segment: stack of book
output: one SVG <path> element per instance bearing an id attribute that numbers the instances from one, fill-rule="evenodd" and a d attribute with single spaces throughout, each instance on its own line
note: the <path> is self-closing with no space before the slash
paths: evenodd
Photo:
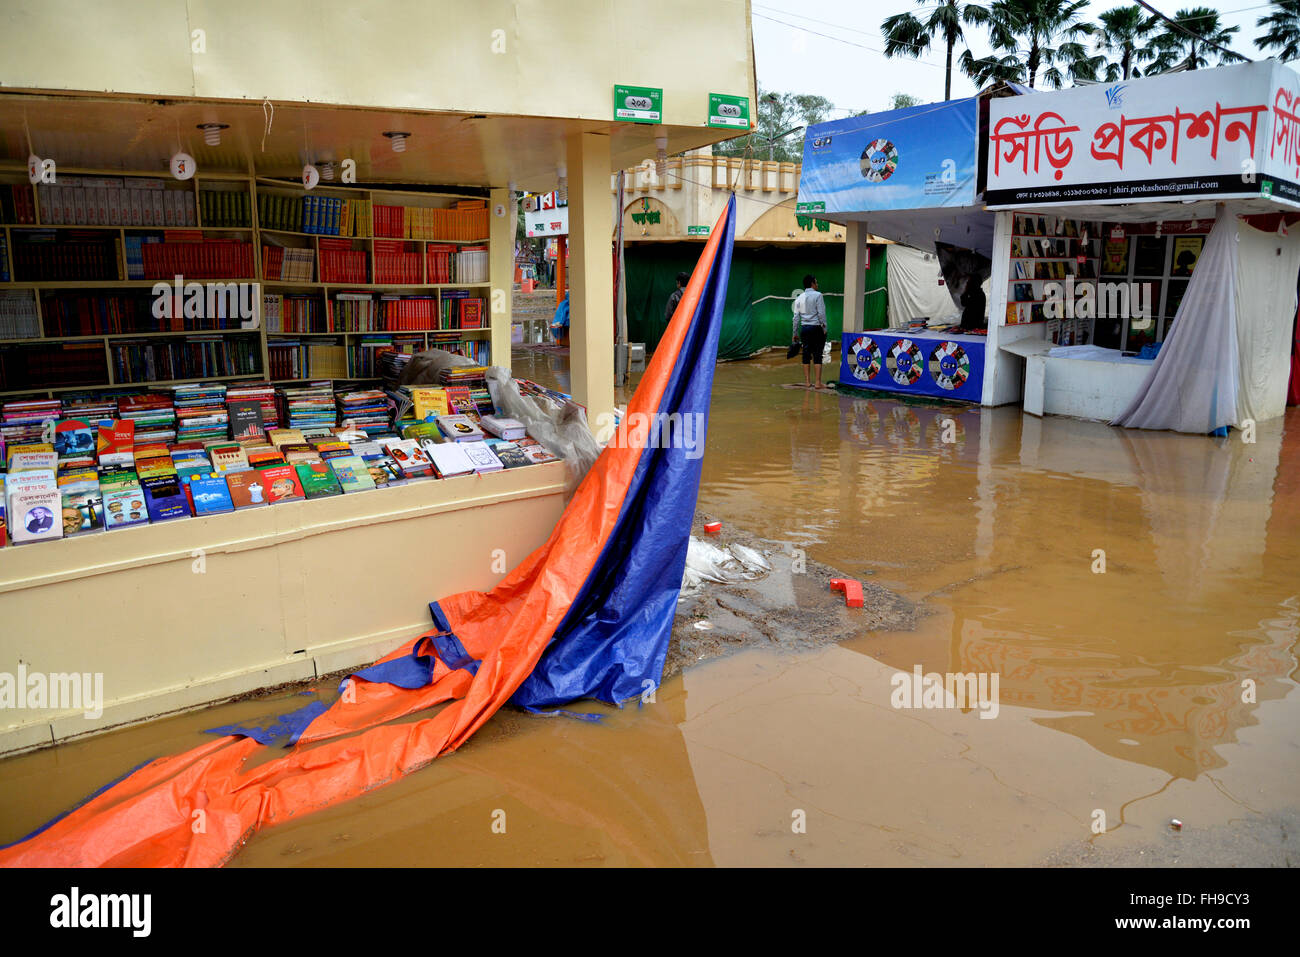
<path id="1" fill-rule="evenodd" d="M 118 419 L 133 421 L 137 443 L 164 443 L 173 442 L 177 440 L 176 415 L 172 398 L 159 393 L 147 393 L 142 395 L 124 396 L 118 399 Z"/>
<path id="2" fill-rule="evenodd" d="M 321 263 L 321 281 L 327 283 L 365 283 L 369 281 L 367 274 L 367 254 L 364 249 L 358 250 L 353 249 L 351 241 L 344 239 L 319 239 Z M 386 280 L 376 279 L 381 282 Z"/>
<path id="3" fill-rule="evenodd" d="M 174 385 L 171 389 L 176 408 L 177 426 L 177 440 L 182 443 L 227 438 L 229 417 L 225 404 L 227 387 L 223 384 L 203 383 Z"/>
<path id="4" fill-rule="evenodd" d="M 94 394 L 68 394 L 62 399 L 62 415 L 68 418 L 84 421 L 95 427 L 102 421 L 115 419 L 117 412 L 117 397 L 111 395 L 105 396 Z"/>
<path id="5" fill-rule="evenodd" d="M 264 279 L 291 282 L 313 282 L 315 251 L 309 248 L 289 248 L 278 245 L 264 244 L 262 248 L 262 270 Z"/>
<path id="6" fill-rule="evenodd" d="M 44 422 L 49 419 L 56 419 L 60 417 L 62 409 L 60 401 L 56 399 L 46 400 L 16 401 L 6 402 L 0 412 L 0 433 L 3 437 L 4 444 L 10 446 L 41 441 Z"/>
<path id="7" fill-rule="evenodd" d="M 391 426 L 387 396 L 382 390 L 370 390 L 336 393 L 336 400 L 339 423 L 349 423 L 371 435 L 389 431 Z"/>
<path id="8" fill-rule="evenodd" d="M 382 353 L 378 358 L 379 373 L 385 390 L 397 389 L 403 370 L 412 357 L 411 354 L 395 351 Z"/>
<path id="9" fill-rule="evenodd" d="M 312 382 L 300 387 L 287 387 L 279 390 L 281 406 L 281 420 L 286 422 L 289 429 L 300 429 L 313 426 L 332 426 L 336 424 L 336 412 L 333 394 L 329 382 Z"/>

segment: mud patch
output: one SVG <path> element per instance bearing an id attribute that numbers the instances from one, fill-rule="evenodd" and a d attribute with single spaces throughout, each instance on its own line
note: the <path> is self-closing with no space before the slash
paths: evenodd
<path id="1" fill-rule="evenodd" d="M 704 516 L 698 516 L 691 533 L 725 547 L 739 543 L 761 552 L 773 566 L 771 573 L 760 579 L 729 584 L 705 582 L 701 593 L 680 599 L 663 675 L 665 681 L 693 665 L 752 647 L 781 651 L 799 651 L 824 646 L 877 630 L 910 631 L 921 613 L 918 606 L 884 587 L 862 580 L 864 608 L 848 609 L 843 594 L 829 590 L 831 578 L 855 577 L 808 558 L 797 556 L 789 544 L 761 539 L 724 523 L 720 535 L 707 535 L 703 530 Z"/>

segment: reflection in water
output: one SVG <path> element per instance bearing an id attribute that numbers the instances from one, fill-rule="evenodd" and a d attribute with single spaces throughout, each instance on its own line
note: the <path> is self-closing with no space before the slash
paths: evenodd
<path id="1" fill-rule="evenodd" d="M 986 409 L 782 388 L 800 375 L 795 364 L 755 360 L 718 367 L 700 498 L 701 512 L 748 532 L 921 602 L 929 611 L 909 633 L 870 633 L 811 652 L 782 652 L 778 641 L 690 669 L 658 690 L 656 704 L 616 712 L 601 725 L 500 713 L 460 752 L 358 801 L 260 833 L 235 864 L 565 864 L 1034 863 L 1091 839 L 1094 808 L 1110 814 L 1109 847 L 1152 838 L 1173 813 L 1209 830 L 1258 813 L 1294 813 L 1300 743 L 1296 656 L 1300 617 L 1300 413 L 1260 427 L 1257 443 L 1112 429 L 1102 424 L 1021 415 L 1019 408 Z M 193 747 L 201 729 L 266 711 L 268 702 L 254 700 L 0 762 L 0 841 L 11 840 L 146 758 Z M 890 677 L 919 665 L 927 672 L 998 671 L 1002 705 L 996 721 L 957 712 L 901 712 L 890 709 Z M 568 391 L 567 359 L 552 353 L 516 352 L 515 374 Z M 803 582 L 790 597 L 802 609 L 843 600 Z M 807 813 L 808 833 L 791 834 L 792 808 Z M 498 808 L 509 815 L 507 835 L 489 827 Z M 1242 700 L 1246 679 L 1254 683 L 1257 705 Z"/>

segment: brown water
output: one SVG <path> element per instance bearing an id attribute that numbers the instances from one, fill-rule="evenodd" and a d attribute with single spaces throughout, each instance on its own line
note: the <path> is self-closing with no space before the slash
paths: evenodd
<path id="1" fill-rule="evenodd" d="M 1022 416 L 1019 410 L 929 406 L 780 388 L 799 377 L 797 366 L 772 360 L 719 366 L 699 510 L 738 528 L 920 602 L 928 611 L 908 633 L 869 633 L 814 651 L 753 649 L 695 666 L 665 683 L 655 703 L 614 713 L 601 725 L 501 712 L 462 751 L 365 798 L 258 834 L 231 866 L 303 865 L 938 864 L 984 865 L 1087 862 L 1300 863 L 1300 695 L 1296 694 L 1300 564 L 1300 413 L 1261 427 L 1257 443 L 1115 430 L 1100 424 Z M 194 746 L 202 728 L 267 713 L 275 704 L 253 700 L 0 762 L 0 841 L 11 840 L 142 760 Z M 976 710 L 893 708 L 890 677 L 919 665 L 925 672 L 997 672 L 1001 710 L 989 721 Z M 516 374 L 565 387 L 565 357 L 529 353 L 517 359 Z M 1256 703 L 1242 703 L 1246 679 L 1254 683 Z"/>

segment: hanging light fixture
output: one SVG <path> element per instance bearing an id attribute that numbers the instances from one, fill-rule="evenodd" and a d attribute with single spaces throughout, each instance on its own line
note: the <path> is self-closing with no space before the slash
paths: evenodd
<path id="1" fill-rule="evenodd" d="M 390 144 L 393 152 L 400 153 L 404 152 L 406 148 L 406 141 L 412 135 L 408 132 L 404 131 L 385 131 L 382 135 L 390 140 Z"/>
<path id="2" fill-rule="evenodd" d="M 560 163 L 557 167 L 557 180 L 558 178 L 557 199 L 557 203 L 567 204 L 568 196 L 567 167 L 565 163 Z"/>
<path id="3" fill-rule="evenodd" d="M 202 131 L 205 143 L 209 146 L 216 147 L 220 145 L 221 141 L 221 131 L 229 128 L 229 124 L 211 122 L 213 123 L 208 123 L 198 124 L 196 128 Z"/>
<path id="4" fill-rule="evenodd" d="M 332 181 L 334 178 L 335 170 L 334 163 L 329 161 L 321 161 L 316 164 L 319 170 L 320 178 L 326 181 Z"/>
<path id="5" fill-rule="evenodd" d="M 655 137 L 656 149 L 656 158 L 655 165 L 656 175 L 660 178 L 665 177 L 666 173 L 667 149 L 667 138 L 666 134 L 662 134 Z"/>

